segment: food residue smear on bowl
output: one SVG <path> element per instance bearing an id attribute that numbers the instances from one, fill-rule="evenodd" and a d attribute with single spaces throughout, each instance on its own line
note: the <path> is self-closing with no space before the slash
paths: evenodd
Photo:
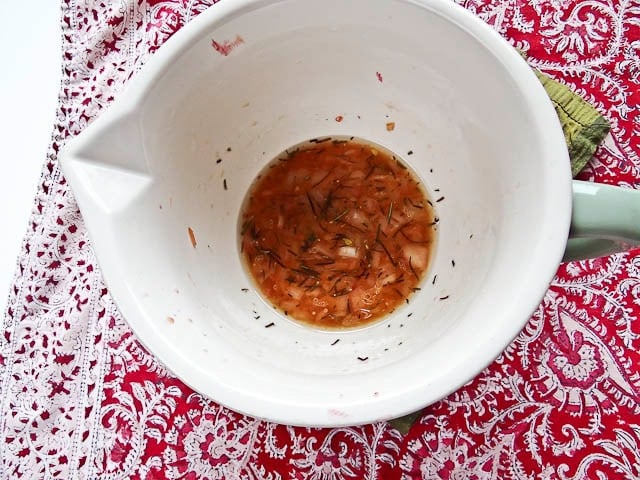
<path id="1" fill-rule="evenodd" d="M 416 176 L 393 154 L 380 146 L 351 137 L 314 139 L 288 150 L 269 164 L 258 176 L 247 193 L 240 216 L 240 249 L 245 264 L 259 290 L 268 301 L 291 318 L 319 328 L 354 328 L 370 323 L 393 311 L 417 290 L 429 265 L 435 238 L 436 222 L 433 207 Z"/>

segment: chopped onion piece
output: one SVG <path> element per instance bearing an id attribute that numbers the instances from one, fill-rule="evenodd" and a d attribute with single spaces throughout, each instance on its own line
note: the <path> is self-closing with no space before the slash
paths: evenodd
<path id="1" fill-rule="evenodd" d="M 357 248 L 353 246 L 343 246 L 339 248 L 338 253 L 340 256 L 349 258 L 353 258 L 357 257 Z"/>

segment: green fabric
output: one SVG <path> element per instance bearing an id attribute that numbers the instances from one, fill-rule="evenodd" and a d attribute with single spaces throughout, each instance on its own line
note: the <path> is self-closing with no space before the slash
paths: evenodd
<path id="1" fill-rule="evenodd" d="M 421 416 L 422 412 L 418 411 L 419 412 L 414 412 L 401 417 L 395 418 L 388 421 L 389 424 L 403 435 L 407 435 L 406 434 L 417 419 Z"/>
<path id="2" fill-rule="evenodd" d="M 593 155 L 596 149 L 603 140 L 609 131 L 610 126 L 606 119 L 592 106 L 565 86 L 536 70 L 535 72 L 553 103 L 563 129 L 564 135 L 567 143 L 573 176 L 577 175 L 586 165 Z M 416 412 L 391 420 L 388 423 L 403 435 L 407 433 L 413 424 L 420 416 L 422 412 Z"/>
<path id="3" fill-rule="evenodd" d="M 572 175 L 576 176 L 586 165 L 593 155 L 596 149 L 604 139 L 610 130 L 610 126 L 606 119 L 592 106 L 565 86 L 538 71 L 534 71 L 552 101 L 562 126 L 569 153 L 571 163 Z"/>

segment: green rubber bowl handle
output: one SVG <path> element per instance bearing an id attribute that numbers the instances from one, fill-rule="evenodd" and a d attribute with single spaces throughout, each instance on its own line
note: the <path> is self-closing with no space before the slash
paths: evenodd
<path id="1" fill-rule="evenodd" d="M 640 191 L 625 188 L 580 181 L 573 181 L 573 206 L 570 233 L 563 261 L 587 259 L 624 251 L 635 245 L 640 245 Z"/>

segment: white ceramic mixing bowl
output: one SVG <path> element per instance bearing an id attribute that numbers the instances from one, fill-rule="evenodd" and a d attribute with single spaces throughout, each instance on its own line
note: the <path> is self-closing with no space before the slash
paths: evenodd
<path id="1" fill-rule="evenodd" d="M 61 161 L 81 209 L 109 289 L 128 322 L 145 345 L 188 385 L 219 402 L 247 414 L 289 424 L 330 426 L 362 423 L 399 416 L 438 400 L 465 383 L 493 360 L 518 333 L 544 294 L 563 256 L 571 217 L 571 178 L 565 143 L 555 112 L 538 80 L 516 51 L 482 22 L 452 2 L 435 0 L 223 0 L 179 31 L 153 57 L 117 102 L 65 149 Z M 329 332 L 304 327 L 279 314 L 256 292 L 239 259 L 237 232 L 239 210 L 246 191 L 261 167 L 286 148 L 312 137 L 351 134 L 380 144 L 396 153 L 415 170 L 432 197 L 446 197 L 436 207 L 439 224 L 437 248 L 421 292 L 382 322 L 355 331 Z M 187 229 L 191 228 L 197 244 L 193 246 Z"/>

